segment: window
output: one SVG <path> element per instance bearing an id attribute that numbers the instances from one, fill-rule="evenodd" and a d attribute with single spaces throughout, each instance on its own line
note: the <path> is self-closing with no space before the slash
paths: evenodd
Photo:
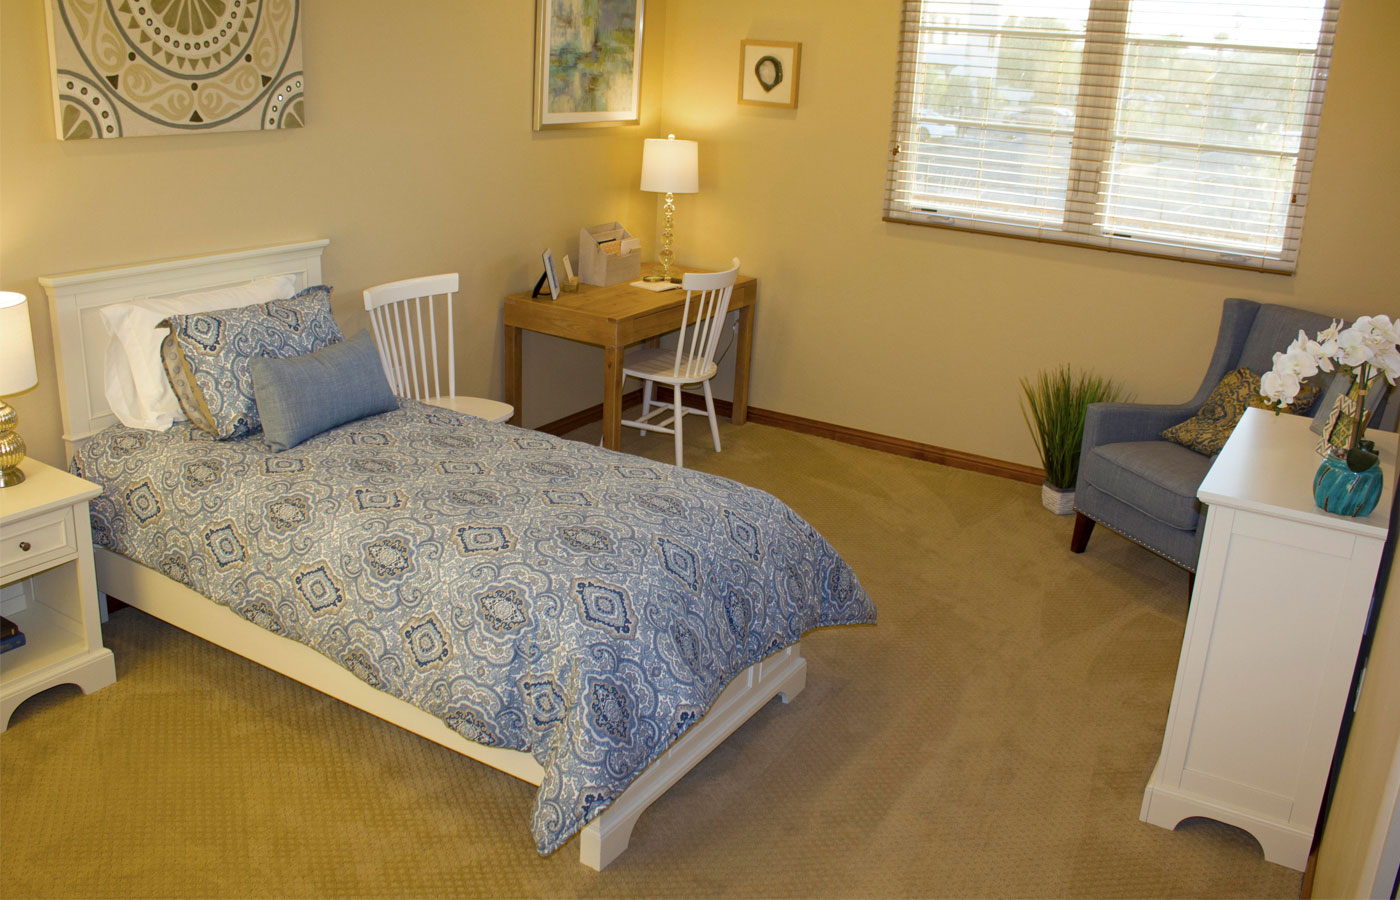
<path id="1" fill-rule="evenodd" d="M 1339 0 L 905 0 L 885 218 L 890 221 L 947 226 L 1288 273 L 1294 271 Z"/>

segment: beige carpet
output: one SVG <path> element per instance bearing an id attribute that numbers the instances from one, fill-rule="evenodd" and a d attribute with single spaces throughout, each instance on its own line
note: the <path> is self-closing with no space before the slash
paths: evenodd
<path id="1" fill-rule="evenodd" d="M 724 428 L 725 453 L 711 453 L 701 419 L 693 419 L 688 463 L 773 491 L 816 525 L 849 560 L 880 607 L 880 625 L 819 631 L 803 642 L 810 665 L 807 690 L 790 705 L 769 705 L 640 818 L 629 851 L 601 875 L 578 864 L 576 840 L 550 858 L 538 858 L 527 826 L 533 788 L 370 717 L 130 609 L 114 615 L 104 632 L 117 657 L 118 683 L 89 697 L 62 687 L 23 705 L 0 740 L 0 893 L 7 897 L 839 896 L 1298 897 L 1300 874 L 1265 862 L 1252 838 L 1224 825 L 1193 819 L 1173 833 L 1137 821 L 1142 792 L 1160 746 L 1186 612 L 1186 574 L 1100 528 L 1083 557 L 1067 552 L 1070 522 L 1041 510 L 1036 487 L 903 459 L 756 425 Z M 667 460 L 670 439 L 633 435 L 627 448 Z"/>

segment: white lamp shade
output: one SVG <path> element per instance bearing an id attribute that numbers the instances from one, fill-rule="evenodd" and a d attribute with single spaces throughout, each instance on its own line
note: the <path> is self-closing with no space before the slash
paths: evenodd
<path id="1" fill-rule="evenodd" d="M 696 141 L 678 140 L 673 135 L 666 139 L 648 139 L 644 141 L 644 149 L 640 190 L 663 193 L 698 193 L 698 145 Z"/>
<path id="2" fill-rule="evenodd" d="M 16 394 L 32 387 L 37 383 L 37 376 L 27 299 L 23 294 L 12 292 L 0 292 L 0 395 Z"/>

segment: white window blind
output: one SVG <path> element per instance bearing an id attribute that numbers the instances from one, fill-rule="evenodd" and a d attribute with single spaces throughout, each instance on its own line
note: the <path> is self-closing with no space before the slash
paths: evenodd
<path id="1" fill-rule="evenodd" d="M 890 221 L 949 226 L 1281 272 L 1294 271 L 1339 0 L 905 0 L 885 215 Z"/>

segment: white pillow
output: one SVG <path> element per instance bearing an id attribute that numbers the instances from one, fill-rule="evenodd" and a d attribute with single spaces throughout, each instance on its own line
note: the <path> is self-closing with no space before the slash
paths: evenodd
<path id="1" fill-rule="evenodd" d="M 262 279 L 245 284 L 172 298 L 139 300 L 102 307 L 100 313 L 109 334 L 104 371 L 104 387 L 107 400 L 117 418 L 128 427 L 164 431 L 185 417 L 169 384 L 160 357 L 160 346 L 169 329 L 156 326 L 170 316 L 235 308 L 291 297 L 297 290 L 295 274 Z"/>

